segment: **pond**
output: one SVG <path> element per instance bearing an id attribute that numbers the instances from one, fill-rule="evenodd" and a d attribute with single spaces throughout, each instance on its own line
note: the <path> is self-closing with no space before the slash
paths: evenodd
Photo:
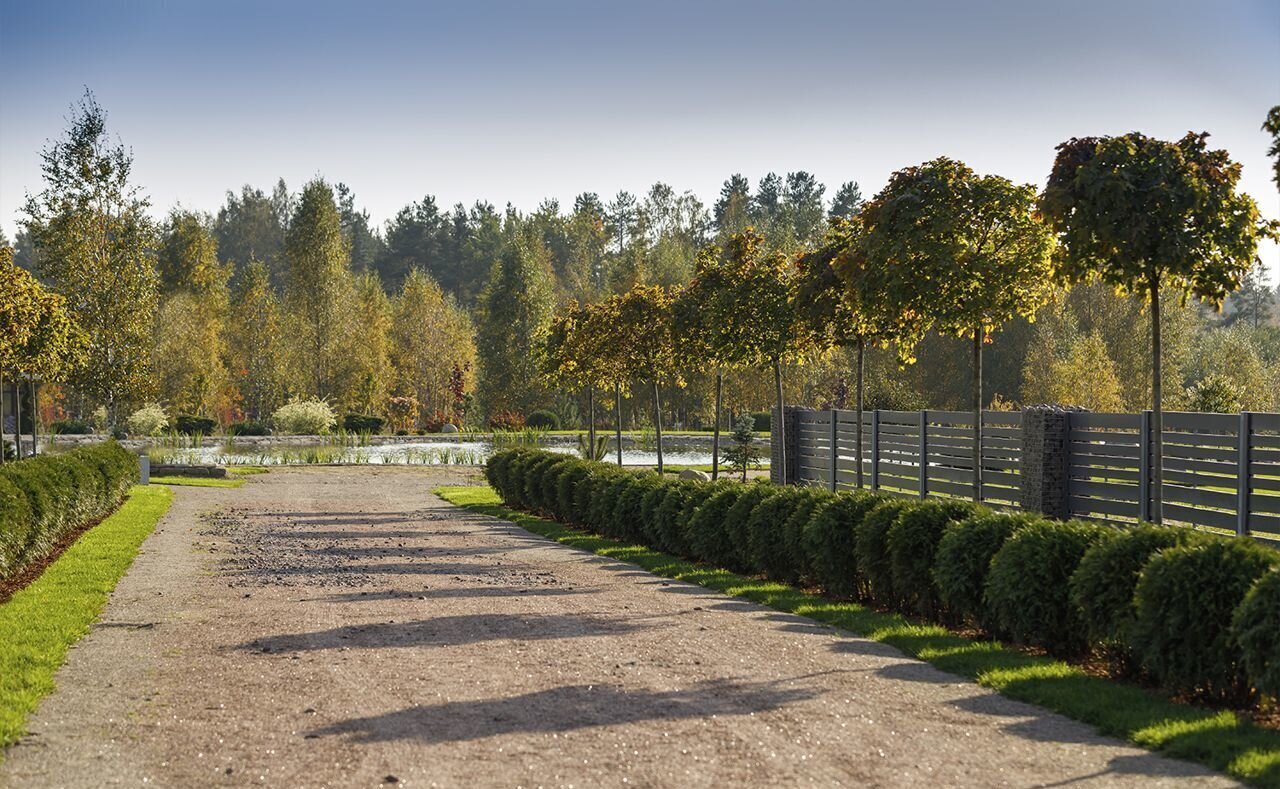
<path id="1" fill-rule="evenodd" d="M 194 447 L 151 447 L 146 450 L 154 464 L 276 465 L 353 464 L 442 465 L 482 465 L 495 450 L 493 442 L 485 440 L 423 440 L 417 441 L 349 446 L 321 442 L 272 446 L 259 443 L 237 443 L 233 439 L 218 445 Z M 712 461 L 710 446 L 664 441 L 664 463 L 675 465 L 707 465 Z M 624 441 L 623 465 L 654 466 L 657 462 L 656 449 L 626 446 Z M 577 455 L 577 443 L 548 440 L 541 447 L 550 451 Z M 612 442 L 604 460 L 615 463 L 616 451 Z"/>

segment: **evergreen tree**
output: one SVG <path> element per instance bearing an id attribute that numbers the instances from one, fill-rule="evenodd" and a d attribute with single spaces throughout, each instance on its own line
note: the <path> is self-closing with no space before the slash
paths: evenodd
<path id="1" fill-rule="evenodd" d="M 859 185 L 854 181 L 849 181 L 842 184 L 834 196 L 832 205 L 828 213 L 828 218 L 833 221 L 837 219 L 851 219 L 859 213 L 864 202 Z"/>
<path id="2" fill-rule="evenodd" d="M 377 259 L 381 256 L 383 244 L 381 238 L 370 226 L 368 212 L 356 209 L 354 193 L 343 183 L 337 183 L 336 190 L 342 229 L 350 248 L 351 265 L 354 272 L 374 271 Z"/>
<path id="3" fill-rule="evenodd" d="M 553 296 L 549 256 L 540 237 L 517 219 L 510 219 L 506 247 L 494 264 L 489 279 L 480 297 L 477 342 L 479 357 L 479 389 L 485 411 L 490 417 L 506 409 L 526 413 L 544 403 L 545 398 L 539 367 L 538 349 L 553 312 Z"/>
<path id="4" fill-rule="evenodd" d="M 749 181 L 740 174 L 734 174 L 722 184 L 718 200 L 714 206 L 714 218 L 717 235 L 722 238 L 744 231 L 751 221 L 751 210 L 752 206 Z"/>
<path id="5" fill-rule="evenodd" d="M 269 195 L 246 184 L 242 188 L 239 196 L 228 190 L 226 197 L 226 204 L 220 209 L 214 222 L 213 234 L 217 244 L 219 259 L 223 264 L 234 264 L 236 276 L 252 259 L 261 262 L 268 268 L 273 286 L 282 287 L 284 280 L 284 242 L 287 214 L 282 216 L 281 212 L 288 203 L 287 188 L 282 179 L 277 185 L 275 194 Z"/>
<path id="6" fill-rule="evenodd" d="M 792 234 L 789 240 L 798 249 L 811 248 L 821 242 L 826 226 L 823 202 L 824 186 L 810 173 L 802 171 L 787 174 L 783 200 L 783 211 Z"/>
<path id="7" fill-rule="evenodd" d="M 332 188 L 322 180 L 315 180 L 304 187 L 287 231 L 285 252 L 287 264 L 285 304 L 291 340 L 290 349 L 298 392 L 309 397 L 332 398 L 340 395 L 338 375 L 342 367 L 343 337 L 352 287 L 348 250 Z"/>

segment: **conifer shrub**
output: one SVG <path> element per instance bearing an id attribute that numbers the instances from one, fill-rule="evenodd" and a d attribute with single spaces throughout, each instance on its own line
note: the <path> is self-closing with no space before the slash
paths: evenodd
<path id="1" fill-rule="evenodd" d="M 1132 645 L 1144 669 L 1168 689 L 1209 699 L 1236 700 L 1248 698 L 1249 685 L 1238 628 L 1233 628 L 1233 617 L 1256 581 L 1279 563 L 1280 554 L 1244 537 L 1199 540 L 1155 553 L 1143 568 L 1134 594 L 1135 614 Z"/>
<path id="2" fill-rule="evenodd" d="M 688 543 L 695 558 L 713 564 L 722 564 L 724 557 L 733 555 L 735 550 L 725 525 L 727 513 L 751 486 L 738 483 L 727 483 L 696 504 L 687 522 L 686 534 Z"/>
<path id="3" fill-rule="evenodd" d="M 1070 599 L 1080 612 L 1087 637 L 1091 645 L 1102 648 L 1124 663 L 1134 619 L 1134 593 L 1142 569 L 1155 552 L 1187 543 L 1197 536 L 1197 532 L 1184 528 L 1142 524 L 1123 531 L 1091 547 L 1082 558 L 1070 581 Z"/>
<path id="4" fill-rule="evenodd" d="M 1234 613 L 1232 624 L 1234 640 L 1239 644 L 1242 663 L 1249 681 L 1255 689 L 1280 701 L 1280 566 L 1259 577 Z"/>
<path id="5" fill-rule="evenodd" d="M 795 576 L 789 580 L 794 583 L 810 577 L 812 573 L 809 550 L 805 542 L 805 536 L 808 525 L 815 511 L 820 507 L 837 499 L 840 494 L 818 487 L 797 488 L 799 494 L 795 500 L 793 509 L 782 524 L 782 539 L 795 564 Z"/>
<path id="6" fill-rule="evenodd" d="M 748 525 L 752 512 L 764 501 L 778 494 L 781 488 L 762 481 L 744 485 L 744 491 L 726 512 L 724 517 L 725 551 L 717 557 L 708 560 L 720 566 L 743 572 L 755 572 L 760 569 L 752 565 L 748 542 L 749 538 Z"/>
<path id="7" fill-rule="evenodd" d="M 696 498 L 700 500 L 700 492 L 712 485 L 686 480 L 681 480 L 667 485 L 655 514 L 652 528 L 657 545 L 661 550 L 678 555 L 688 555 L 691 551 L 685 538 L 688 510 L 687 504 Z"/>
<path id="8" fill-rule="evenodd" d="M 582 523 L 586 517 L 580 511 L 577 505 L 576 495 L 579 487 L 585 484 L 591 473 L 591 466 L 587 463 L 578 461 L 566 466 L 563 472 L 557 476 L 557 517 L 564 521 L 572 523 Z"/>
<path id="9" fill-rule="evenodd" d="M 926 501 L 904 510 L 891 526 L 886 536 L 894 598 L 909 611 L 926 616 L 937 616 L 940 612 L 941 604 L 933 577 L 933 568 L 938 545 L 947 526 L 976 514 L 978 508 L 974 503 L 961 501 Z"/>
<path id="10" fill-rule="evenodd" d="M 933 576 L 940 604 L 952 616 L 979 626 L 990 631 L 995 627 L 985 600 L 985 588 L 991 560 L 1009 537 L 1025 526 L 1042 521 L 1040 517 L 1027 514 L 1015 514 L 982 510 L 952 525 L 944 530 L 934 557 Z"/>
<path id="11" fill-rule="evenodd" d="M 644 497 L 652 488 L 661 484 L 661 479 L 651 472 L 636 474 L 629 474 L 623 482 L 615 486 L 616 499 L 608 528 L 605 533 L 618 539 L 640 541 L 643 537 L 640 527 L 641 507 Z"/>
<path id="12" fill-rule="evenodd" d="M 1022 643 L 1042 647 L 1054 654 L 1065 656 L 1080 655 L 1088 643 L 1083 618 L 1070 600 L 1069 581 L 1084 555 L 1092 547 L 1117 533 L 1114 528 L 1081 521 L 1055 522 L 1044 520 L 1021 528 L 1008 539 L 992 559 L 985 591 L 986 601 L 998 632 Z"/>
<path id="13" fill-rule="evenodd" d="M 801 537 L 806 568 L 813 581 L 828 594 L 850 598 L 859 592 L 857 557 L 857 540 L 858 530 L 869 512 L 886 500 L 883 496 L 865 490 L 838 494 L 824 503 L 821 499 L 815 504 L 810 518 L 803 528 Z"/>
<path id="14" fill-rule="evenodd" d="M 746 527 L 747 534 L 746 551 L 749 566 L 771 578 L 786 582 L 793 582 L 799 578 L 803 562 L 799 545 L 787 539 L 786 524 L 806 497 L 807 489 L 796 487 L 783 487 L 757 504 L 748 517 Z"/>
<path id="15" fill-rule="evenodd" d="M 918 506 L 920 502 L 904 499 L 890 499 L 881 501 L 865 515 L 855 532 L 855 564 L 862 594 L 886 607 L 893 607 L 897 601 L 894 595 L 892 569 L 888 547 L 888 534 L 894 523 L 903 512 L 914 506 Z"/>

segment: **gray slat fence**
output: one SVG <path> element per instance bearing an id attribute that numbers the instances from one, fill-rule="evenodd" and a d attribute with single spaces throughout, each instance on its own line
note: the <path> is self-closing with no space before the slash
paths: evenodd
<path id="1" fill-rule="evenodd" d="M 973 497 L 972 420 L 971 412 L 870 410 L 863 413 L 863 446 L 860 458 L 856 449 L 856 415 L 855 411 L 795 409 L 788 442 L 795 454 L 785 481 L 842 490 L 856 488 L 857 469 L 861 464 L 864 487 L 900 496 Z M 1056 447 L 1057 456 L 1046 459 L 1038 450 L 1033 461 L 1024 455 L 1030 436 L 1024 434 L 1024 413 L 986 411 L 983 415 L 981 499 L 996 506 L 1019 507 L 1026 500 L 1023 482 L 1039 484 L 1044 474 L 1029 477 L 1025 462 L 1062 464 L 1064 485 L 1058 515 L 1119 522 L 1152 521 L 1152 425 L 1149 411 L 1139 414 L 1066 413 L 1064 440 L 1038 445 Z M 1280 413 L 1217 414 L 1168 412 L 1164 415 L 1162 521 L 1280 541 Z"/>

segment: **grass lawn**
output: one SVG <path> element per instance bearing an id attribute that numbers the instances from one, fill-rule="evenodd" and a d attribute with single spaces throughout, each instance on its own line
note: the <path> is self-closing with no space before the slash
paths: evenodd
<path id="1" fill-rule="evenodd" d="M 227 465 L 228 474 L 244 476 L 264 474 L 269 473 L 269 468 L 265 466 L 247 465 L 242 466 L 238 465 Z"/>
<path id="2" fill-rule="evenodd" d="M 225 488 L 240 488 L 246 483 L 246 479 L 229 477 L 223 478 L 176 476 L 153 476 L 149 479 L 152 484 L 176 486 L 208 487 Z"/>
<path id="3" fill-rule="evenodd" d="M 1013 698 L 1046 708 L 1096 727 L 1100 732 L 1167 755 L 1200 763 L 1256 786 L 1280 787 L 1280 731 L 1262 729 L 1232 713 L 1176 703 L 1148 690 L 1120 682 L 1094 677 L 1064 662 L 1004 648 L 998 643 L 964 638 L 936 625 L 915 623 L 899 615 L 872 610 L 855 603 L 828 599 L 784 584 L 753 578 L 697 564 L 639 545 L 622 543 L 504 507 L 491 487 L 440 487 L 434 492 L 453 504 L 503 519 L 568 546 L 638 565 L 658 575 L 690 582 L 783 611 L 807 617 L 895 647 L 912 656 Z"/>
<path id="4" fill-rule="evenodd" d="M 11 743 L 23 735 L 27 715 L 34 710 L 42 698 L 54 690 L 54 674 L 63 662 L 68 648 L 89 632 L 90 625 L 97 619 L 114 587 L 131 565 L 140 546 L 169 506 L 174 493 L 163 486 L 134 486 L 123 505 L 100 524 L 86 532 L 37 579 L 0 606 L 0 748 Z"/>

